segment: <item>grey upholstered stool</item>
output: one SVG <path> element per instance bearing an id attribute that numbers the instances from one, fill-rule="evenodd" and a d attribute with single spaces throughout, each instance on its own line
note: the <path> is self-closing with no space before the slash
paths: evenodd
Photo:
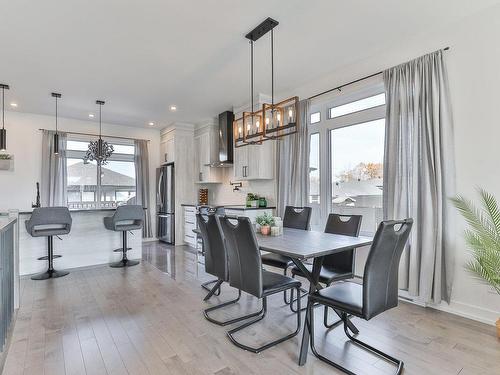
<path id="1" fill-rule="evenodd" d="M 122 251 L 122 258 L 120 261 L 110 264 L 110 266 L 116 268 L 132 266 L 139 264 L 139 261 L 135 260 L 129 260 L 127 257 L 127 251 L 132 249 L 127 247 L 127 232 L 134 230 L 141 229 L 143 225 L 144 217 L 143 207 L 140 205 L 124 205 L 117 208 L 113 216 L 104 218 L 104 225 L 106 229 L 113 231 L 122 232 L 122 249 L 118 249 Z"/>
<path id="2" fill-rule="evenodd" d="M 72 220 L 68 207 L 44 207 L 42 208 L 36 208 L 33 212 L 31 218 L 25 222 L 27 232 L 34 237 L 47 237 L 48 243 L 48 255 L 37 259 L 42 260 L 48 260 L 48 269 L 44 272 L 31 277 L 34 280 L 42 280 L 61 277 L 70 273 L 67 271 L 58 271 L 53 268 L 53 260 L 62 256 L 53 254 L 53 236 L 65 235 L 71 232 Z"/>

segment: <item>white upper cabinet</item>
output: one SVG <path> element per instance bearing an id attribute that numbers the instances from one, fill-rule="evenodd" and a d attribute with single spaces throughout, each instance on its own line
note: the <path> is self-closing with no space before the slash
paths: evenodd
<path id="1" fill-rule="evenodd" d="M 275 141 L 266 141 L 259 145 L 250 145 L 234 149 L 234 175 L 235 179 L 244 180 L 257 180 L 274 179 L 275 160 Z"/>
<path id="2" fill-rule="evenodd" d="M 218 152 L 218 140 L 215 126 L 210 126 L 195 136 L 194 140 L 195 168 L 196 183 L 222 183 L 222 171 L 218 168 L 210 167 L 210 164 L 218 160 L 217 154 Z"/>

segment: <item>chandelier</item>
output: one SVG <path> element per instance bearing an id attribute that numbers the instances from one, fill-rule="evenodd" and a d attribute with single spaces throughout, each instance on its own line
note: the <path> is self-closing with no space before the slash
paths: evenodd
<path id="1" fill-rule="evenodd" d="M 114 150 L 113 146 L 108 143 L 102 139 L 102 120 L 101 122 L 102 107 L 106 102 L 98 100 L 96 102 L 99 106 L 99 139 L 96 141 L 89 141 L 88 149 L 83 159 L 85 164 L 94 161 L 99 165 L 107 165 L 107 159 L 113 154 Z"/>
<path id="2" fill-rule="evenodd" d="M 245 37 L 250 40 L 251 70 L 251 112 L 243 112 L 241 117 L 235 119 L 233 123 L 233 132 L 235 140 L 235 147 L 240 147 L 255 144 L 260 144 L 264 141 L 281 138 L 285 136 L 297 133 L 298 129 L 298 107 L 299 99 L 297 96 L 291 97 L 276 103 L 274 99 L 274 36 L 273 29 L 280 23 L 272 18 L 268 18 L 260 24 L 246 35 Z M 254 42 L 269 32 L 270 30 L 271 50 L 271 103 L 263 103 L 261 110 L 254 110 L 254 71 L 253 67 L 254 63 Z"/>

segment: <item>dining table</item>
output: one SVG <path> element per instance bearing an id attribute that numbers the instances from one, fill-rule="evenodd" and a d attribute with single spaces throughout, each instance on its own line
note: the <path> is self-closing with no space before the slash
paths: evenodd
<path id="1" fill-rule="evenodd" d="M 324 258 L 329 255 L 364 246 L 370 245 L 373 241 L 373 237 L 361 236 L 356 237 L 313 231 L 287 228 L 283 228 L 282 235 L 275 236 L 263 235 L 257 232 L 256 237 L 260 250 L 278 254 L 291 258 L 294 264 L 299 268 L 310 283 L 309 290 L 309 295 L 323 288 L 319 281 L 319 277 Z M 310 339 L 310 321 L 309 310 L 307 308 L 299 357 L 299 366 L 306 364 Z M 347 323 L 350 330 L 355 334 L 359 332 L 355 325 L 349 319 Z M 312 259 L 313 265 L 311 273 L 305 266 L 304 262 Z M 340 312 L 334 309 L 334 310 L 340 318 Z"/>

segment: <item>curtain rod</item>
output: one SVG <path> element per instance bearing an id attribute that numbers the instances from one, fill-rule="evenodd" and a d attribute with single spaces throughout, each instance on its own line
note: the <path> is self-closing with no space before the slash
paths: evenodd
<path id="1" fill-rule="evenodd" d="M 136 140 L 145 141 L 149 142 L 152 140 L 146 139 L 140 139 L 128 137 L 119 136 L 103 135 L 101 136 L 104 138 L 113 138 L 117 139 Z M 60 131 L 63 133 L 78 135 L 93 136 L 98 137 L 98 134 L 86 133 L 78 132 L 64 131 Z M 38 130 L 41 131 L 52 131 L 54 130 L 48 129 L 39 128 Z"/>
<path id="2" fill-rule="evenodd" d="M 339 90 L 346 86 L 348 86 L 362 81 L 376 76 L 381 74 L 385 71 L 380 71 L 376 73 L 374 73 L 369 75 L 352 81 L 333 88 L 324 91 L 314 95 L 307 98 L 307 100 L 310 100 L 315 98 L 333 91 Z M 442 49 L 444 51 L 448 51 L 451 47 L 446 47 Z"/>

